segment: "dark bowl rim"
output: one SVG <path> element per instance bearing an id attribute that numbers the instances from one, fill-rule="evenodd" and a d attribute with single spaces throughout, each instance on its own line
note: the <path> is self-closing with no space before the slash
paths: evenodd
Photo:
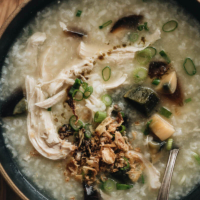
<path id="1" fill-rule="evenodd" d="M 18 6 L 5 21 L 0 29 L 0 40 L 2 36 L 6 30 L 9 25 L 16 16 L 31 0 L 26 0 Z M 0 161 L 0 172 L 3 177 L 9 185 L 22 200 L 29 200 L 22 192 L 14 183 L 9 176 L 3 167 Z"/>
<path id="2" fill-rule="evenodd" d="M 0 29 L 0 39 L 1 41 L 2 37 L 11 23 L 15 18 L 22 10 L 24 8 L 30 3 L 34 1 L 35 0 L 24 0 L 24 2 L 19 5 L 11 14 L 6 20 L 3 24 Z M 10 177 L 6 171 L 6 168 L 4 168 L 0 159 L 0 173 L 9 185 L 22 200 L 30 200 L 16 185 Z M 198 14 L 199 16 L 199 11 L 197 15 L 197 9 L 200 8 L 200 4 L 200 0 L 191 0 L 192 2 L 191 1 L 192 6 L 196 5 L 194 6 L 197 6 L 192 8 L 196 9 L 194 13 L 190 12 L 196 19 Z M 183 197 L 183 200 L 185 200 L 185 198 L 189 197 L 189 195 L 193 193 L 200 185 L 198 183 L 198 186 L 193 189 L 189 192 L 187 196 Z M 187 2 L 187 0 L 183 0 L 184 3 L 182 4 L 186 4 L 183 6 L 186 7 L 186 5 L 190 5 L 190 2 Z M 180 3 L 182 0 L 174 0 Z M 43 1 L 49 1 L 47 0 L 40 0 Z M 54 0 L 48 0 L 51 1 L 56 1 Z M 200 20 L 198 20 L 199 22 L 200 24 Z M 193 196 L 196 197 L 196 196 L 197 195 Z M 198 3 L 199 5 L 197 5 Z"/>

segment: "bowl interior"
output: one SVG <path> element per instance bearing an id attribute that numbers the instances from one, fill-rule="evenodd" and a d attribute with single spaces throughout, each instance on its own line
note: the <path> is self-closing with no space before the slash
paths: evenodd
<path id="1" fill-rule="evenodd" d="M 51 3 L 57 0 L 32 0 L 27 3 L 19 8 L 13 13 L 9 19 L 0 30 L 0 74 L 1 76 L 2 67 L 6 56 L 11 46 L 19 34 L 22 29 L 36 14 L 40 10 L 47 6 Z M 2 128 L 0 128 L 0 164 L 4 167 L 5 171 L 10 178 L 16 186 L 28 199 L 35 200 L 44 200 L 51 199 L 48 194 L 43 191 L 41 191 L 36 187 L 32 181 L 27 179 L 20 171 L 20 169 L 12 158 L 11 152 L 6 148 L 2 134 Z M 200 22 L 200 3 L 196 0 L 175 0 L 189 12 Z M 183 199 L 185 200 L 199 200 L 200 194 L 200 186 L 198 185 L 188 196 Z M 0 104 L 1 107 L 1 101 Z"/>

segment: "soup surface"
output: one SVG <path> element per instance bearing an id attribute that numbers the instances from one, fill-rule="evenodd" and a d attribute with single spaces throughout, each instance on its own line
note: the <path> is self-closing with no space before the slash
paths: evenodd
<path id="1" fill-rule="evenodd" d="M 199 59 L 200 45 L 199 24 L 173 2 L 153 0 L 146 1 L 138 0 L 108 1 L 76 0 L 74 1 L 59 1 L 46 8 L 36 16 L 22 32 L 11 48 L 5 61 L 2 72 L 0 97 L 3 102 L 7 101 L 2 108 L 3 125 L 5 142 L 23 173 L 37 185 L 40 190 L 48 192 L 54 199 L 84 199 L 84 190 L 82 182 L 86 188 L 93 188 L 94 192 L 92 197 L 101 195 L 103 199 L 122 199 L 131 200 L 156 199 L 166 166 L 170 148 L 180 148 L 173 175 L 170 193 L 170 199 L 180 199 L 188 194 L 200 180 L 199 156 L 200 152 L 200 112 Z M 21 113 L 27 105 L 27 115 Z M 88 193 L 87 199 L 92 199 Z"/>

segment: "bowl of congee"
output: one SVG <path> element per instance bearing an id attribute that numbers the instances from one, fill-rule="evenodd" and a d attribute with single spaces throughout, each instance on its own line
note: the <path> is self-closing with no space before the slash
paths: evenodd
<path id="1" fill-rule="evenodd" d="M 83 0 L 28 0 L 19 6 L 0 29 L 0 113 L 1 119 L 0 142 L 0 171 L 7 181 L 18 195 L 24 200 L 125 200 L 156 200 L 162 183 L 170 152 L 174 149 L 179 149 L 171 181 L 169 193 L 169 200 L 199 200 L 200 166 L 200 16 L 200 3 L 195 0 L 188 1 L 184 0 L 171 1 L 163 0 Z"/>

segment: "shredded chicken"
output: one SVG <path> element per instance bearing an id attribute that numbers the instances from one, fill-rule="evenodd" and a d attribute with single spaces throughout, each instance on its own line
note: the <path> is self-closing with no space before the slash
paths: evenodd
<path id="1" fill-rule="evenodd" d="M 132 59 L 135 57 L 135 53 L 144 49 L 155 42 L 156 41 L 160 39 L 160 35 L 161 33 L 159 29 L 157 29 L 153 34 L 149 35 L 147 35 L 145 40 L 146 40 L 145 44 L 141 47 L 131 46 L 122 47 L 113 49 L 113 50 L 102 49 L 97 51 L 95 51 L 95 47 L 92 47 L 88 45 L 85 45 L 82 41 L 80 44 L 78 48 L 78 55 L 83 59 L 92 59 L 90 58 L 96 59 L 100 56 L 98 55 L 103 55 L 104 59 L 114 60 L 121 63 L 122 61 L 123 63 L 124 59 Z M 94 52 L 93 54 L 91 53 Z M 97 50 L 97 47 L 96 48 Z"/>
<path id="2" fill-rule="evenodd" d="M 149 185 L 152 189 L 156 189 L 160 188 L 161 184 L 159 180 L 160 178 L 160 174 L 158 170 L 152 165 L 153 164 L 149 162 L 142 154 L 135 151 L 129 151 L 124 155 L 131 160 L 135 160 L 136 157 L 138 157 L 143 163 L 145 167 L 144 173 L 145 172 L 148 178 L 148 181 Z"/>
<path id="3" fill-rule="evenodd" d="M 74 77 L 77 76 L 81 75 L 81 74 L 90 72 L 93 68 L 93 63 L 90 62 L 86 60 L 79 60 L 75 63 L 71 64 L 71 67 L 68 66 L 60 72 L 56 78 L 51 81 L 47 82 L 43 82 L 42 84 L 38 85 L 51 96 L 55 95 L 56 94 L 60 91 L 67 86 L 75 84 L 74 83 Z"/>
<path id="4" fill-rule="evenodd" d="M 104 119 L 98 126 L 95 131 L 96 131 L 96 132 L 99 136 L 105 132 L 106 132 L 106 126 L 107 126 L 113 122 L 113 119 L 110 117 L 108 117 Z"/>
<path id="5" fill-rule="evenodd" d="M 44 95 L 41 90 L 42 89 L 37 88 L 34 79 L 28 76 L 26 78 L 26 88 L 28 107 L 28 116 L 27 120 L 28 132 L 29 139 L 34 147 L 39 153 L 45 157 L 53 160 L 62 159 L 66 157 L 73 149 L 74 151 L 76 147 L 69 142 L 65 141 L 62 141 L 59 137 L 51 115 L 51 113 L 44 109 L 35 106 L 35 103 L 40 102 L 44 100 Z"/>
<path id="6" fill-rule="evenodd" d="M 36 103 L 35 105 L 41 108 L 43 108 L 47 109 L 51 107 L 60 101 L 65 97 L 66 97 L 67 93 L 66 95 L 66 88 L 64 89 L 52 97 L 49 98 L 43 101 Z"/>
<path id="7" fill-rule="evenodd" d="M 49 55 L 52 48 L 53 47 L 48 47 L 43 53 L 39 59 L 38 63 L 39 73 L 40 78 L 41 76 L 42 81 L 48 81 L 50 79 L 49 74 L 46 68 L 47 66 L 47 61 L 50 56 L 51 55 Z"/>
<path id="8" fill-rule="evenodd" d="M 116 156 L 114 152 L 111 148 L 107 147 L 105 147 L 104 149 L 103 147 L 102 154 L 102 158 L 103 162 L 104 162 L 108 164 L 113 164 L 115 161 Z"/>
<path id="9" fill-rule="evenodd" d="M 104 87 L 107 91 L 109 89 L 113 89 L 118 87 L 123 84 L 126 80 L 127 76 L 127 74 L 123 74 L 119 79 L 116 79 L 116 81 L 112 83 L 108 84 L 104 84 Z"/>
<path id="10" fill-rule="evenodd" d="M 129 146 L 126 144 L 125 140 L 122 136 L 120 132 L 116 131 L 115 134 L 115 140 L 114 141 L 118 148 L 126 152 L 127 151 L 129 150 Z"/>
<path id="11" fill-rule="evenodd" d="M 78 169 L 77 161 L 76 161 L 73 157 L 67 165 L 67 169 L 70 171 L 71 175 L 75 175 L 73 176 L 77 175 Z"/>
<path id="12" fill-rule="evenodd" d="M 95 168 L 97 172 L 98 170 L 99 172 L 99 157 L 98 156 L 92 157 L 94 156 L 90 156 L 90 159 L 87 160 L 87 164 L 92 168 Z"/>
<path id="13" fill-rule="evenodd" d="M 27 57 L 28 56 L 27 60 L 28 58 L 30 65 L 35 65 L 33 66 L 37 67 L 37 61 L 38 51 L 38 47 L 44 43 L 46 39 L 46 34 L 41 32 L 37 32 L 35 33 L 27 40 L 26 53 Z"/>
<path id="14" fill-rule="evenodd" d="M 30 49 L 28 48 L 38 47 L 38 46 L 43 44 L 45 42 L 46 38 L 46 34 L 41 32 L 37 32 L 35 33 L 28 39 L 27 44 L 27 48 L 26 50 Z"/>
<path id="15" fill-rule="evenodd" d="M 105 111 L 106 107 L 104 103 L 100 100 L 98 99 L 92 94 L 89 98 L 85 100 L 86 102 L 85 106 L 90 109 L 90 110 L 94 112 L 101 111 Z"/>

